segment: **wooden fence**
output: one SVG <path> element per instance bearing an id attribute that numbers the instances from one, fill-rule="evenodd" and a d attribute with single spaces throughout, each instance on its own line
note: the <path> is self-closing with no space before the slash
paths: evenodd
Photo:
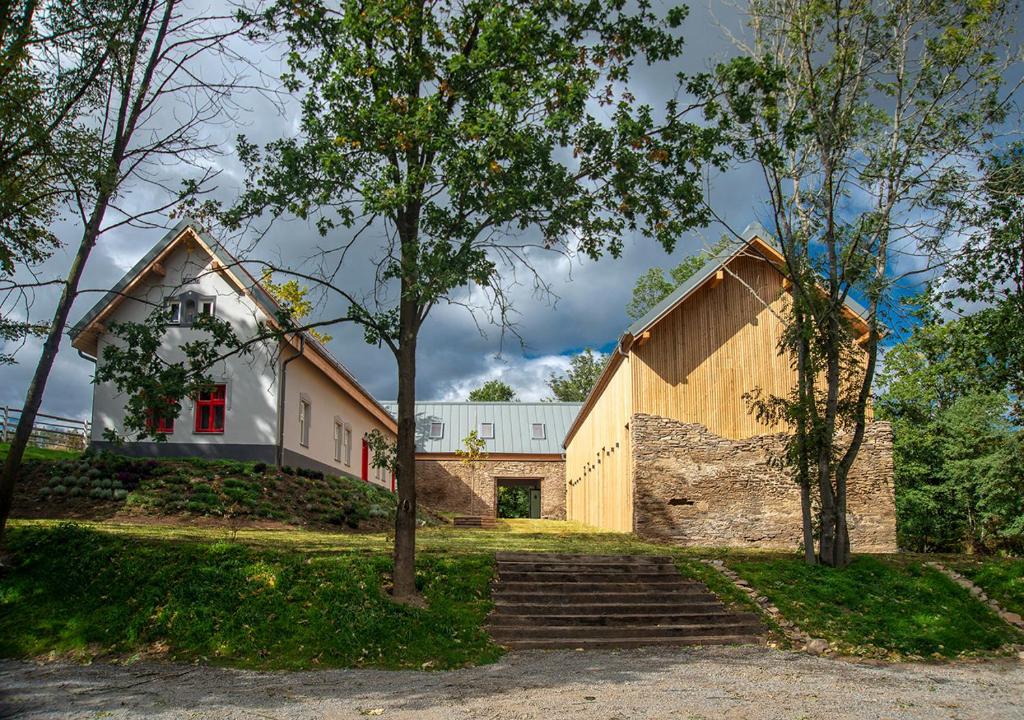
<path id="1" fill-rule="evenodd" d="M 91 429 L 89 421 L 41 413 L 37 413 L 29 443 L 38 447 L 56 449 L 83 450 L 89 441 Z M 0 442 L 6 443 L 13 439 L 14 433 L 21 416 L 22 409 L 3 406 L 2 411 L 2 424 L 0 424 Z"/>

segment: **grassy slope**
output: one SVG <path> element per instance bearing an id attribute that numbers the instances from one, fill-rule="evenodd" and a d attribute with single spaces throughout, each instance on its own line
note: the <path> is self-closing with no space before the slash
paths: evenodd
<path id="1" fill-rule="evenodd" d="M 41 448 L 30 446 L 26 448 L 23 460 L 28 461 L 35 461 L 37 460 L 50 461 L 72 459 L 78 458 L 81 454 L 80 452 Z M 0 462 L 6 459 L 10 445 L 9 443 L 0 443 Z"/>
<path id="2" fill-rule="evenodd" d="M 1024 616 L 1024 558 L 985 558 L 983 559 L 966 559 L 949 563 L 954 568 L 980 586 L 1005 609 Z"/>
<path id="3" fill-rule="evenodd" d="M 1005 644 L 1024 641 L 1024 637 L 1004 623 L 985 607 L 939 572 L 915 563 L 893 563 L 877 557 L 857 557 L 846 570 L 807 566 L 799 558 L 749 559 L 730 561 L 729 565 L 778 606 L 785 616 L 815 637 L 823 637 L 844 651 L 861 655 L 918 657 L 927 656 L 955 657 L 960 655 L 995 651 Z"/>

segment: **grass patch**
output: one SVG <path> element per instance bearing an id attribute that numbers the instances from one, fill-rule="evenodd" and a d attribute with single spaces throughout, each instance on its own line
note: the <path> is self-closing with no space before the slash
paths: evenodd
<path id="1" fill-rule="evenodd" d="M 1009 643 L 1022 642 L 1024 636 L 1004 623 L 989 610 L 941 573 L 918 563 L 890 563 L 878 558 L 862 556 L 855 558 L 848 568 L 840 570 L 819 566 L 808 566 L 799 558 L 750 559 L 729 561 L 729 565 L 761 593 L 773 601 L 787 618 L 813 636 L 825 638 L 844 652 L 869 656 L 926 657 L 953 657 L 998 651 Z"/>
<path id="2" fill-rule="evenodd" d="M 966 560 L 948 563 L 951 567 L 967 577 L 984 589 L 987 594 L 998 602 L 1004 609 L 1024 616 L 1024 558 L 985 558 L 977 560 Z"/>
<path id="3" fill-rule="evenodd" d="M 309 553 L 286 547 L 255 547 L 238 542 L 128 537 L 68 524 L 53 526 L 37 524 L 11 528 L 7 546 L 19 563 L 0 583 L 0 655 L 35 656 L 53 653 L 77 655 L 151 653 L 155 649 L 174 660 L 198 660 L 244 668 L 287 669 L 317 667 L 448 668 L 493 661 L 501 652 L 480 628 L 490 607 L 489 585 L 493 572 L 493 555 L 421 556 L 417 581 L 430 606 L 426 610 L 394 605 L 381 588 L 392 566 L 388 555 L 353 552 Z"/>
<path id="4" fill-rule="evenodd" d="M 50 461 L 76 459 L 82 454 L 78 451 L 62 450 L 35 447 L 30 445 L 26 449 L 23 457 L 23 461 Z M 0 461 L 5 461 L 9 451 L 10 443 L 0 443 Z"/>

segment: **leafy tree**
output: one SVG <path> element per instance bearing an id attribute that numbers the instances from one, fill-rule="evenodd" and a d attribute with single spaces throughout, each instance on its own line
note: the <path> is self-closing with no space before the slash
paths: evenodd
<path id="1" fill-rule="evenodd" d="M 1013 400 L 1012 412 L 1018 424 L 1024 424 L 1024 142 L 1017 142 L 999 151 L 990 152 L 981 162 L 983 178 L 977 201 L 969 204 L 967 213 L 974 226 L 967 242 L 952 256 L 941 281 L 933 290 L 934 295 L 950 310 L 957 301 L 984 305 L 973 320 L 987 329 L 987 344 Z"/>
<path id="2" fill-rule="evenodd" d="M 633 289 L 631 300 L 626 309 L 627 315 L 633 322 L 643 317 L 662 300 L 692 276 L 712 258 L 718 255 L 729 242 L 728 237 L 723 237 L 713 247 L 686 258 L 669 270 L 670 279 L 666 279 L 664 271 L 661 267 L 652 267 L 637 279 Z"/>
<path id="3" fill-rule="evenodd" d="M 473 390 L 469 393 L 468 400 L 472 402 L 508 402 L 517 400 L 517 395 L 514 389 L 506 383 L 500 380 L 494 379 L 486 382 L 480 387 Z"/>
<path id="4" fill-rule="evenodd" d="M 558 375 L 552 373 L 546 381 L 553 395 L 549 400 L 567 402 L 583 402 L 586 398 L 598 380 L 604 368 L 605 363 L 590 348 L 586 348 L 571 359 L 569 368 L 564 374 Z"/>
<path id="5" fill-rule="evenodd" d="M 663 18 L 653 14 L 649 2 L 552 0 L 522 3 L 511 0 L 385 0 L 381 2 L 305 2 L 300 13 L 290 0 L 270 4 L 254 17 L 274 40 L 281 35 L 288 46 L 286 84 L 303 98 L 298 136 L 278 140 L 261 149 L 241 138 L 238 153 L 249 169 L 242 201 L 221 218 L 234 228 L 264 213 L 309 218 L 331 242 L 324 252 L 340 257 L 358 241 L 376 237 L 374 289 L 367 297 L 333 283 L 335 270 L 320 272 L 320 282 L 348 302 L 348 312 L 337 320 L 361 323 L 368 342 L 389 347 L 398 364 L 397 456 L 399 501 L 396 517 L 393 596 L 402 602 L 415 596 L 415 380 L 418 335 L 431 310 L 440 303 L 466 304 L 461 289 L 473 284 L 507 326 L 508 286 L 517 271 L 533 272 L 530 256 L 535 250 L 578 251 L 590 257 L 619 254 L 625 233 L 635 231 L 671 248 L 683 232 L 707 220 L 701 204 L 700 167 L 709 144 L 706 129 L 681 121 L 682 107 L 670 100 L 662 117 L 627 91 L 633 63 L 675 60 L 683 47 L 677 29 L 686 11 L 671 7 Z"/>
<path id="6" fill-rule="evenodd" d="M 961 201 L 972 181 L 975 159 L 1005 114 L 1009 98 L 1000 96 L 1003 72 L 1015 56 L 1008 43 L 1015 18 L 1013 3 L 1001 0 L 981 4 L 968 0 L 934 3 L 918 0 L 845 0 L 826 4 L 805 0 L 750 0 L 750 43 L 741 44 L 743 54 L 689 85 L 705 102 L 705 117 L 723 133 L 739 161 L 755 163 L 764 178 L 770 228 L 782 252 L 793 298 L 782 349 L 791 357 L 798 380 L 793 395 L 757 399 L 754 409 L 794 430 L 789 459 L 801 489 L 807 561 L 845 567 L 850 556 L 847 522 L 847 477 L 862 445 L 884 313 L 892 306 L 893 292 L 910 273 L 922 273 L 921 262 L 941 258 L 963 223 Z M 867 333 L 849 318 L 845 301 L 854 294 L 865 301 Z M 819 499 L 817 556 L 813 551 L 811 487 Z M 902 253 L 914 256 L 912 264 L 899 262 Z"/>
<path id="7" fill-rule="evenodd" d="M 1009 550 L 1020 551 L 1024 546 L 1024 449 L 1019 428 L 1012 427 L 1007 419 L 1011 399 L 1003 387 L 1001 370 L 986 346 L 992 337 L 977 317 L 941 324 L 931 314 L 907 341 L 888 350 L 881 380 L 885 389 L 877 403 L 878 416 L 894 423 L 894 474 L 897 510 L 897 526 L 900 546 L 911 550 L 948 552 Z"/>
<path id="8" fill-rule="evenodd" d="M 301 284 L 295 278 L 279 283 L 273 282 L 273 274 L 272 270 L 267 270 L 261 280 L 261 285 L 280 303 L 294 325 L 301 325 L 303 320 L 310 316 L 313 308 L 312 303 L 308 298 L 309 288 Z M 322 333 L 313 328 L 306 331 L 324 345 L 332 340 L 332 335 Z"/>
<path id="9" fill-rule="evenodd" d="M 81 234 L 52 316 L 0 479 L 0 534 L 9 515 L 14 485 L 80 282 L 93 249 L 107 231 L 127 225 L 147 225 L 189 197 L 204 194 L 216 173 L 208 159 L 217 149 L 208 136 L 209 127 L 225 117 L 234 106 L 230 93 L 243 88 L 239 73 L 250 68 L 229 42 L 242 29 L 233 18 L 189 11 L 184 0 L 139 0 L 113 5 L 128 13 L 116 36 L 99 49 L 110 56 L 97 74 L 95 87 L 86 94 L 79 122 L 93 131 L 82 135 L 83 146 L 78 150 L 83 169 L 69 176 L 69 204 L 77 213 Z M 159 170 L 170 163 L 196 172 L 178 188 L 161 182 Z M 130 210 L 121 201 L 134 182 L 145 186 L 153 204 Z M 144 371 L 154 360 L 142 357 L 144 370 L 137 375 L 140 386 L 152 388 L 153 382 Z M 159 406 L 172 405 L 182 396 L 171 394 L 159 400 Z M 223 70 L 223 75 L 204 71 L 212 64 Z M 145 420 L 136 416 L 128 425 L 143 426 Z M 131 405 L 133 411 L 146 412 L 139 402 Z M 88 13 L 92 11 L 90 4 L 81 4 Z M 203 64 L 214 57 L 220 62 Z M 179 387 L 190 385 L 181 379 Z"/>
<path id="10" fill-rule="evenodd" d="M 530 518 L 530 493 L 528 487 L 502 486 L 498 488 L 498 517 L 505 518 Z"/>

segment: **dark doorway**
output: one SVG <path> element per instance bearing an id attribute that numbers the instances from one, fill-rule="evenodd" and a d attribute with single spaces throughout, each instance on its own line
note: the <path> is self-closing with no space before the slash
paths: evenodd
<path id="1" fill-rule="evenodd" d="M 526 518 L 539 519 L 541 515 L 541 480 L 536 478 L 496 478 L 495 511 L 496 517 L 509 518 Z"/>

